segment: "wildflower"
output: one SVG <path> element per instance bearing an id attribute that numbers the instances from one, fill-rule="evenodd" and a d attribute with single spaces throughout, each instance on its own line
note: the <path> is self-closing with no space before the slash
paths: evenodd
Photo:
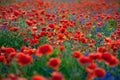
<path id="1" fill-rule="evenodd" d="M 114 67 L 118 65 L 119 64 L 119 60 L 114 56 L 113 55 L 110 61 L 109 60 L 109 65 L 110 67 Z"/>
<path id="2" fill-rule="evenodd" d="M 42 45 L 38 48 L 36 52 L 36 56 L 49 55 L 51 55 L 53 52 L 53 47 L 52 46 L 48 44 L 43 44 L 45 45 Z"/>
<path id="3" fill-rule="evenodd" d="M 87 64 L 87 63 L 91 62 L 91 59 L 90 58 L 85 56 L 81 56 L 78 61 L 83 65 Z"/>
<path id="4" fill-rule="evenodd" d="M 99 47 L 97 51 L 97 52 L 102 53 L 108 52 L 106 51 L 108 50 L 104 47 Z"/>
<path id="5" fill-rule="evenodd" d="M 0 55 L 0 62 L 3 62 L 5 58 L 5 56 Z"/>
<path id="6" fill-rule="evenodd" d="M 105 77 L 106 73 L 104 69 L 100 68 L 96 68 L 94 71 L 94 72 L 96 76 L 96 77 L 100 78 Z"/>
<path id="7" fill-rule="evenodd" d="M 102 55 L 102 59 L 107 62 L 108 62 L 112 59 L 112 55 L 109 53 L 103 53 Z"/>
<path id="8" fill-rule="evenodd" d="M 64 80 L 64 78 L 62 74 L 58 72 L 53 72 L 52 75 L 53 76 L 49 79 L 52 80 Z"/>
<path id="9" fill-rule="evenodd" d="M 32 77 L 32 80 L 46 80 L 43 76 L 37 75 L 36 75 Z"/>
<path id="10" fill-rule="evenodd" d="M 65 51 L 65 48 L 62 44 L 60 47 L 60 51 Z"/>
<path id="11" fill-rule="evenodd" d="M 20 15 L 20 11 L 16 10 L 14 10 L 14 14 L 15 16 L 19 16 Z"/>
<path id="12" fill-rule="evenodd" d="M 56 70 L 58 69 L 61 63 L 61 60 L 58 58 L 51 58 L 47 64 L 48 66 Z"/>
<path id="13" fill-rule="evenodd" d="M 28 26 L 32 26 L 33 25 L 32 21 L 28 20 L 26 20 L 26 22 Z"/>
<path id="14" fill-rule="evenodd" d="M 6 48 L 6 53 L 16 52 L 14 48 Z"/>
<path id="15" fill-rule="evenodd" d="M 79 51 L 74 51 L 73 53 L 73 57 L 78 58 L 80 58 L 81 54 Z"/>
<path id="16" fill-rule="evenodd" d="M 31 64 L 33 60 L 32 57 L 27 54 L 21 53 L 19 53 L 17 57 L 18 64 L 21 66 L 23 66 Z"/>

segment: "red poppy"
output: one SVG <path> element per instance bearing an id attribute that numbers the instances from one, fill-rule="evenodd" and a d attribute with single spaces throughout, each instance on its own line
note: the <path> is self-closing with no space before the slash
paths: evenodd
<path id="1" fill-rule="evenodd" d="M 105 77 L 106 73 L 104 69 L 100 68 L 96 68 L 94 71 L 94 73 L 96 76 L 96 77 L 100 78 Z"/>
<path id="2" fill-rule="evenodd" d="M 102 53 L 108 52 L 106 51 L 108 50 L 104 47 L 99 47 L 97 51 L 97 52 Z"/>
<path id="3" fill-rule="evenodd" d="M 12 60 L 16 55 L 16 52 L 11 52 L 9 56 Z"/>
<path id="4" fill-rule="evenodd" d="M 97 65 L 96 63 L 92 63 L 87 67 L 90 69 L 94 69 L 98 66 Z"/>
<path id="5" fill-rule="evenodd" d="M 91 62 L 91 59 L 90 58 L 85 56 L 81 56 L 78 61 L 83 65 L 84 65 Z"/>
<path id="6" fill-rule="evenodd" d="M 5 53 L 6 51 L 6 49 L 3 45 L 0 49 L 1 54 L 2 53 Z"/>
<path id="7" fill-rule="evenodd" d="M 119 61 L 116 57 L 112 56 L 112 58 L 109 62 L 109 66 L 114 67 L 118 65 L 119 63 Z"/>
<path id="8" fill-rule="evenodd" d="M 73 53 L 73 57 L 77 58 L 81 58 L 80 57 L 82 54 L 78 51 L 74 51 Z"/>
<path id="9" fill-rule="evenodd" d="M 102 55 L 102 59 L 107 62 L 111 61 L 112 57 L 113 56 L 109 53 L 103 53 Z"/>
<path id="10" fill-rule="evenodd" d="M 37 49 L 36 56 L 49 55 L 51 55 L 53 52 L 53 47 L 52 46 L 48 44 L 43 44 L 45 45 L 42 45 Z"/>
<path id="11" fill-rule="evenodd" d="M 17 60 L 19 65 L 22 66 L 28 65 L 32 63 L 33 60 L 32 57 L 27 54 L 22 53 L 18 53 L 18 55 Z"/>
<path id="12" fill-rule="evenodd" d="M 32 80 L 46 80 L 46 78 L 43 78 L 45 77 L 38 75 L 34 75 L 36 76 L 33 76 Z"/>
<path id="13" fill-rule="evenodd" d="M 39 43 L 38 40 L 39 39 L 34 38 L 30 40 L 30 44 L 33 45 L 37 45 Z"/>
<path id="14" fill-rule="evenodd" d="M 16 52 L 14 48 L 6 48 L 6 53 Z"/>
<path id="15" fill-rule="evenodd" d="M 103 23 L 101 22 L 97 22 L 98 27 L 102 27 Z"/>
<path id="16" fill-rule="evenodd" d="M 60 51 L 65 51 L 65 48 L 62 44 L 60 47 Z"/>
<path id="17" fill-rule="evenodd" d="M 9 74 L 9 76 L 10 80 L 14 80 L 17 79 L 17 76 L 13 74 Z"/>
<path id="18" fill-rule="evenodd" d="M 16 16 L 20 15 L 20 11 L 16 10 L 14 10 L 14 15 Z"/>
<path id="19" fill-rule="evenodd" d="M 107 38 L 109 37 L 105 38 L 105 42 L 107 43 L 111 43 L 114 42 L 110 39 L 112 38 Z"/>
<path id="20" fill-rule="evenodd" d="M 52 28 L 50 29 L 55 29 L 56 25 L 55 27 L 55 24 L 49 24 L 48 27 Z"/>
<path id="21" fill-rule="evenodd" d="M 38 31 L 37 27 L 32 27 L 32 33 L 34 33 Z"/>
<path id="22" fill-rule="evenodd" d="M 52 75 L 53 76 L 49 79 L 52 80 L 64 80 L 64 78 L 62 74 L 58 72 L 53 72 Z"/>
<path id="23" fill-rule="evenodd" d="M 21 49 L 22 52 L 28 48 L 26 46 L 22 46 Z"/>
<path id="24" fill-rule="evenodd" d="M 95 74 L 94 73 L 90 73 L 89 75 L 88 73 L 87 80 L 94 80 L 95 76 Z"/>
<path id="25" fill-rule="evenodd" d="M 27 54 L 31 55 L 35 53 L 36 49 L 27 49 L 23 51 L 26 55 Z"/>
<path id="26" fill-rule="evenodd" d="M 64 34 L 60 33 L 58 34 L 57 35 L 57 39 L 60 40 L 64 40 Z"/>
<path id="27" fill-rule="evenodd" d="M 33 25 L 32 21 L 28 20 L 26 20 L 26 22 L 28 26 L 32 26 Z"/>
<path id="28" fill-rule="evenodd" d="M 65 33 L 66 32 L 66 28 L 62 28 L 59 30 L 61 33 Z"/>
<path id="29" fill-rule="evenodd" d="M 12 27 L 8 30 L 16 32 L 17 31 L 20 29 L 17 27 Z"/>
<path id="30" fill-rule="evenodd" d="M 1 55 L 0 58 L 0 62 L 3 62 L 5 58 L 6 57 Z"/>
<path id="31" fill-rule="evenodd" d="M 56 70 L 58 69 L 61 63 L 61 60 L 58 58 L 51 58 L 47 64 L 48 66 Z"/>
<path id="32" fill-rule="evenodd" d="M 102 38 L 103 36 L 101 33 L 97 33 L 97 37 Z"/>
<path id="33" fill-rule="evenodd" d="M 99 53 L 90 53 L 88 57 L 92 60 L 96 60 L 96 59 L 100 61 L 101 60 L 102 60 L 101 54 Z"/>

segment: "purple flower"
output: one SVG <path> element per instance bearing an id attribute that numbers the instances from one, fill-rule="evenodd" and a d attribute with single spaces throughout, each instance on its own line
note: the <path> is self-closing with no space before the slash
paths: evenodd
<path id="1" fill-rule="evenodd" d="M 6 30 L 6 26 L 4 25 L 2 25 L 2 31 L 5 31 Z"/>

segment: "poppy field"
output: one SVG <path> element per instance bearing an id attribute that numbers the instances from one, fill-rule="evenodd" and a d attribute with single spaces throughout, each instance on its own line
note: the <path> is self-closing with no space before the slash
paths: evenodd
<path id="1" fill-rule="evenodd" d="M 0 80 L 120 80 L 120 0 L 0 0 Z"/>

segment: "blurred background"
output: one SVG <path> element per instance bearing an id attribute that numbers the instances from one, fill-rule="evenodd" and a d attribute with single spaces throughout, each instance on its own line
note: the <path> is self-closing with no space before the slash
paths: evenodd
<path id="1" fill-rule="evenodd" d="M 7 5 L 12 3 L 16 3 L 24 1 L 35 1 L 33 0 L 0 0 L 0 6 Z M 83 1 L 87 2 L 96 1 L 97 2 L 102 0 L 48 0 L 51 1 L 64 2 L 79 2 Z M 111 3 L 118 2 L 120 5 L 120 0 L 103 0 L 107 3 Z M 41 0 L 44 1 L 49 1 L 47 0 Z"/>

